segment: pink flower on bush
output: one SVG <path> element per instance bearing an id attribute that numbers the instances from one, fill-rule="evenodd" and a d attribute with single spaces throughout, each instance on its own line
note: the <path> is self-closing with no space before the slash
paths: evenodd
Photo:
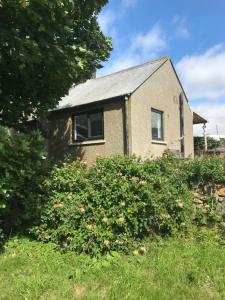
<path id="1" fill-rule="evenodd" d="M 132 181 L 137 182 L 137 184 L 140 180 L 140 178 L 136 176 L 134 176 L 133 178 L 132 176 Z"/>
<path id="2" fill-rule="evenodd" d="M 64 205 L 60 203 L 56 203 L 52 206 L 55 208 L 62 208 L 63 206 Z"/>
<path id="3" fill-rule="evenodd" d="M 82 206 L 80 209 L 80 213 L 83 214 L 85 213 L 85 210 Z"/>
<path id="4" fill-rule="evenodd" d="M 108 240 L 104 240 L 104 242 L 103 243 L 106 248 L 109 248 L 110 244 L 110 241 Z"/>

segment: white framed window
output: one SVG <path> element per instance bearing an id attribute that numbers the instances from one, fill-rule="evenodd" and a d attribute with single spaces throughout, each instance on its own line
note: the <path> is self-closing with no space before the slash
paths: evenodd
<path id="1" fill-rule="evenodd" d="M 103 110 L 94 110 L 96 111 L 92 111 L 78 114 L 73 116 L 73 140 L 76 141 L 81 141 L 97 139 L 103 139 L 104 137 L 104 125 L 103 114 Z"/>
<path id="2" fill-rule="evenodd" d="M 151 111 L 151 122 L 152 136 L 152 140 L 156 140 L 163 141 L 164 139 L 164 131 L 163 116 L 163 112 L 159 110 L 152 108 Z"/>

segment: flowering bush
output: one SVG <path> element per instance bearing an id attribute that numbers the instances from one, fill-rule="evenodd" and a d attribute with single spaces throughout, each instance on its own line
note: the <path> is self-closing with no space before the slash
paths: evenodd
<path id="1" fill-rule="evenodd" d="M 142 161 L 134 157 L 117 157 L 113 158 L 99 158 L 94 167 L 88 167 L 80 162 L 66 163 L 62 166 L 55 166 L 44 184 L 46 204 L 43 209 L 40 226 L 36 227 L 35 232 L 40 240 L 54 242 L 62 247 L 79 253 L 83 252 L 92 255 L 113 250 L 127 252 L 146 237 L 153 234 L 170 235 L 185 232 L 190 221 L 191 203 L 192 195 L 179 172 L 179 168 L 175 171 L 173 162 L 168 158 L 153 161 L 153 160 Z"/>

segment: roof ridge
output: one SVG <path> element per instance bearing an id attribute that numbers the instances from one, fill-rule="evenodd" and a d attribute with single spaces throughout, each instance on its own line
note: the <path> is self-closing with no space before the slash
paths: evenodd
<path id="1" fill-rule="evenodd" d="M 129 70 L 136 69 L 144 66 L 144 65 L 156 63 L 158 61 L 163 60 L 161 61 L 170 59 L 170 57 L 168 56 L 163 56 L 165 57 L 161 57 L 161 58 L 150 61 L 145 62 L 145 63 L 140 64 L 118 71 L 105 75 L 92 79 L 90 80 L 95 80 L 103 78 L 114 75 L 120 73 L 125 72 Z"/>
<path id="2" fill-rule="evenodd" d="M 160 59 L 154 60 L 135 66 L 117 72 L 93 79 L 87 81 L 78 85 L 72 87 L 69 92 L 66 96 L 62 98 L 57 107 L 57 109 L 62 109 L 66 107 L 73 107 L 95 102 L 101 101 L 112 98 L 119 97 L 124 95 L 131 94 L 148 79 L 163 66 L 166 62 L 171 61 L 169 57 L 161 57 Z M 120 79 L 124 79 L 124 75 L 127 79 L 127 85 Z"/>

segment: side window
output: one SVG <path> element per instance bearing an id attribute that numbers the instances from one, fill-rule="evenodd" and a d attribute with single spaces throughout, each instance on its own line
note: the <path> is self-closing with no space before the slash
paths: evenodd
<path id="1" fill-rule="evenodd" d="M 97 112 L 89 115 L 89 124 L 90 128 L 89 133 L 90 133 L 90 137 L 93 138 L 103 137 L 103 113 L 101 112 Z"/>
<path id="2" fill-rule="evenodd" d="M 88 118 L 86 114 L 84 114 L 80 115 L 74 116 L 74 140 L 84 140 L 88 139 Z"/>
<path id="3" fill-rule="evenodd" d="M 104 138 L 103 113 L 104 112 L 101 110 L 79 114 L 74 116 L 73 120 L 74 124 L 73 126 L 74 130 L 73 139 L 76 141 L 82 141 L 94 139 L 99 139 Z"/>
<path id="4" fill-rule="evenodd" d="M 163 116 L 163 112 L 152 108 L 151 111 L 151 120 L 152 136 L 152 140 L 156 140 L 163 141 L 164 139 Z"/>

